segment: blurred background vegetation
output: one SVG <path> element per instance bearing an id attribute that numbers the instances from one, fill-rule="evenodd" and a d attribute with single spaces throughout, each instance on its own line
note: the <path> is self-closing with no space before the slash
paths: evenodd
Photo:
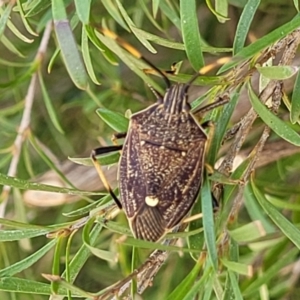
<path id="1" fill-rule="evenodd" d="M 103 294 L 103 290 L 121 279 L 124 285 L 129 274 L 144 263 L 155 249 L 161 249 L 162 266 L 157 268 L 158 274 L 147 275 L 138 269 L 143 278 L 149 279 L 143 293 L 135 299 L 296 299 L 300 296 L 299 226 L 300 196 L 299 118 L 299 81 L 297 76 L 300 17 L 298 0 L 218 0 L 212 1 L 178 0 L 88 0 L 68 1 L 13 0 L 0 2 L 0 182 L 1 186 L 0 207 L 0 299 L 61 299 L 65 297 L 83 299 L 110 299 L 120 289 L 110 290 L 101 298 L 83 292 Z M 186 232 L 175 235 L 176 249 L 164 251 L 161 245 L 135 241 L 131 236 L 124 213 L 103 224 L 107 204 L 113 204 L 88 157 L 92 149 L 111 144 L 111 134 L 127 127 L 129 115 L 147 107 L 156 100 L 148 85 L 163 93 L 165 89 L 164 81 L 143 61 L 134 57 L 113 40 L 101 33 L 101 28 L 108 28 L 136 48 L 159 69 L 167 72 L 176 62 L 176 73 L 168 75 L 172 82 L 186 82 L 205 65 L 213 65 L 211 69 L 196 80 L 188 95 L 194 109 L 204 102 L 212 102 L 219 96 L 230 95 L 230 104 L 204 117 L 216 121 L 216 133 L 207 162 L 219 170 L 204 187 L 200 197 L 208 197 L 212 188 L 220 204 L 212 227 L 212 205 L 203 206 L 199 200 L 192 212 L 206 211 L 207 219 L 194 222 Z M 110 184 L 117 189 L 117 153 L 100 159 Z M 260 117 L 245 125 L 251 104 Z M 238 181 L 228 181 L 234 167 L 229 163 L 231 158 L 241 165 L 233 175 Z M 263 102 L 272 99 L 270 114 L 261 108 L 258 98 Z M 226 128 L 238 136 L 222 143 Z M 124 295 L 133 295 L 142 278 L 137 281 Z M 216 160 L 227 154 L 227 165 L 215 165 Z M 242 146 L 238 155 L 232 150 L 240 141 Z M 63 275 L 63 280 L 41 274 Z M 244 132 L 238 131 L 243 124 L 247 127 Z M 212 182 L 220 182 L 226 186 L 213 185 Z"/>

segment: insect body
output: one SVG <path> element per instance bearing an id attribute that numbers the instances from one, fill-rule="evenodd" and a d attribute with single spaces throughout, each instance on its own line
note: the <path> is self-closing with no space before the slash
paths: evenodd
<path id="1" fill-rule="evenodd" d="M 164 97 L 160 97 L 156 103 L 142 111 L 132 115 L 127 135 L 123 147 L 119 168 L 120 191 L 121 203 L 129 220 L 132 231 L 137 238 L 152 241 L 157 241 L 169 230 L 178 224 L 189 211 L 197 197 L 201 184 L 205 146 L 207 138 L 202 128 L 194 118 L 190 111 L 190 106 L 187 102 L 187 85 L 175 84 L 168 89 Z"/>
<path id="2" fill-rule="evenodd" d="M 192 114 L 190 105 L 187 101 L 187 90 L 200 73 L 196 74 L 187 84 L 179 84 L 171 85 L 166 75 L 145 58 L 135 49 L 109 30 L 103 28 L 102 33 L 115 40 L 125 49 L 135 57 L 143 60 L 165 80 L 168 88 L 163 98 L 155 90 L 154 93 L 158 99 L 157 103 L 131 116 L 129 127 L 123 146 L 111 146 L 95 149 L 92 153 L 92 158 L 102 180 L 119 207 L 124 209 L 135 237 L 151 241 L 157 241 L 168 231 L 180 223 L 182 219 L 186 216 L 196 199 L 201 185 L 204 162 L 204 155 L 207 136 Z M 108 152 L 123 149 L 119 165 L 119 187 L 121 199 L 117 198 L 106 181 L 104 175 L 96 162 L 96 156 Z M 228 102 L 229 98 L 225 98 L 203 107 L 197 112 L 205 112 Z M 125 137 L 121 133 L 120 137 Z"/>

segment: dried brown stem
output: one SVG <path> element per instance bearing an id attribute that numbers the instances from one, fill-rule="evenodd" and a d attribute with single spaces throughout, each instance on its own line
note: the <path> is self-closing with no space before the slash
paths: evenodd
<path id="1" fill-rule="evenodd" d="M 240 150 L 243 143 L 247 135 L 250 130 L 253 123 L 258 116 L 252 107 L 238 125 L 239 129 L 235 136 L 235 138 L 226 156 L 218 170 L 220 172 L 224 174 L 229 175 L 232 169 L 234 159 L 237 155 Z M 300 30 L 298 29 L 289 35 L 275 44 L 270 51 L 273 55 L 276 54 L 284 48 L 285 48 L 282 55 L 281 59 L 278 65 L 287 65 L 291 64 L 294 57 L 297 49 L 300 42 Z M 278 87 L 281 86 L 281 81 L 271 80 L 262 92 L 259 97 L 262 103 L 265 103 L 273 94 L 274 100 L 274 111 L 276 112 L 280 104 L 281 98 L 277 93 L 281 93 L 281 88 Z"/>
<path id="2" fill-rule="evenodd" d="M 258 116 L 252 107 L 250 110 L 240 123 L 239 129 L 235 136 L 234 140 L 228 152 L 219 169 L 219 172 L 229 175 L 232 169 L 234 159 L 240 150 L 242 145 L 244 142 L 247 135 L 250 130 L 253 123 Z M 296 30 L 284 39 L 280 41 L 273 47 L 273 51 L 277 51 L 282 49 L 284 44 L 285 48 L 280 61 L 278 65 L 286 65 L 291 64 L 300 41 L 300 31 Z M 276 114 L 281 102 L 283 92 L 282 91 L 282 81 L 276 81 L 274 80 L 270 82 L 262 92 L 259 97 L 262 103 L 265 103 L 272 95 L 272 111 Z M 266 126 L 258 143 L 251 153 L 252 159 L 245 173 L 242 178 L 243 182 L 247 182 L 250 175 L 254 168 L 256 163 L 262 152 L 264 146 L 270 133 L 270 129 Z M 233 202 L 233 205 L 228 220 L 233 220 L 237 213 L 242 203 L 242 196 L 244 187 L 240 186 L 237 194 Z"/>
<path id="3" fill-rule="evenodd" d="M 115 300 L 125 292 L 125 291 L 129 289 L 132 283 L 133 278 L 137 277 L 137 290 L 140 295 L 147 287 L 151 286 L 153 279 L 163 264 L 166 260 L 168 256 L 168 252 L 161 250 L 155 250 L 143 264 L 124 279 L 116 283 L 112 286 L 107 289 L 105 293 L 94 299 L 97 300 L 113 299 Z M 168 244 L 173 244 L 176 242 L 173 240 Z"/>
<path id="4" fill-rule="evenodd" d="M 163 250 L 156 250 L 151 253 L 149 257 L 143 264 L 124 279 L 116 283 L 110 287 L 101 295 L 94 300 L 101 300 L 110 299 L 117 300 L 125 291 L 129 289 L 132 283 L 133 278 L 137 278 L 137 293 L 142 294 L 147 288 L 151 286 L 154 278 L 168 257 L 169 253 Z M 168 239 L 163 242 L 163 245 L 175 245 L 178 239 Z M 176 227 L 172 232 L 182 231 L 186 228 L 187 224 L 183 224 Z M 127 299 L 131 299 L 129 295 Z"/>
<path id="5" fill-rule="evenodd" d="M 7 175 L 10 176 L 15 176 L 17 172 L 17 168 L 19 160 L 24 139 L 26 138 L 26 133 L 29 128 L 31 119 L 31 112 L 35 94 L 37 82 L 37 77 L 39 69 L 37 69 L 35 73 L 32 74 L 32 76 L 25 99 L 25 105 L 22 117 L 16 138 L 12 147 L 13 156 L 11 161 Z M 41 63 L 42 60 L 47 49 L 47 46 L 49 41 L 52 28 L 52 24 L 50 21 L 46 26 L 43 35 L 42 39 L 35 58 L 35 61 Z M 12 187 L 5 185 L 3 189 L 2 193 L 0 197 L 1 202 L 0 207 L 0 217 L 4 217 L 5 213 L 5 210 L 11 188 Z"/>

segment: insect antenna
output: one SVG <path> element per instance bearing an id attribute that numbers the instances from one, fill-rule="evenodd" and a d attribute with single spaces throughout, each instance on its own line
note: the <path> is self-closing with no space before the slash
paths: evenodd
<path id="1" fill-rule="evenodd" d="M 200 76 L 205 74 L 218 65 L 223 64 L 223 63 L 228 61 L 230 59 L 226 57 L 219 59 L 215 62 L 200 69 L 198 73 L 194 74 L 191 78 L 187 83 L 186 82 L 182 91 L 182 95 L 180 96 L 184 97 L 187 93 L 189 88 L 196 79 Z M 203 107 L 201 107 L 193 111 L 193 113 L 204 113 L 209 111 L 219 106 L 221 106 L 229 102 L 230 98 L 226 95 L 222 96 L 224 97 L 219 97 L 217 101 L 214 102 Z"/>
<path id="2" fill-rule="evenodd" d="M 228 57 L 224 57 L 219 59 L 215 62 L 206 66 L 202 67 L 197 73 L 192 76 L 190 80 L 186 83 L 185 84 L 183 91 L 184 94 L 186 94 L 189 88 L 196 79 L 200 76 L 205 74 L 217 66 L 221 64 L 223 64 L 229 60 L 229 58 Z"/>
<path id="3" fill-rule="evenodd" d="M 104 35 L 109 37 L 113 39 L 121 46 L 131 54 L 135 57 L 142 60 L 147 64 L 159 74 L 161 75 L 164 80 L 166 84 L 167 88 L 169 88 L 171 87 L 171 83 L 167 76 L 158 68 L 153 64 L 146 58 L 136 49 L 128 43 L 118 36 L 113 32 L 105 28 L 101 29 L 101 31 Z"/>
<path id="4" fill-rule="evenodd" d="M 230 98 L 228 95 L 223 95 L 223 96 L 218 98 L 215 102 L 211 103 L 199 108 L 198 109 L 193 111 L 193 114 L 200 113 L 202 114 L 207 112 L 217 107 L 227 104 L 229 102 Z"/>
<path id="5" fill-rule="evenodd" d="M 101 170 L 101 166 L 97 159 L 97 155 L 103 154 L 104 153 L 108 153 L 112 151 L 120 150 L 122 149 L 122 145 L 118 145 L 120 146 L 112 146 L 99 148 L 92 150 L 91 154 L 91 158 L 93 162 L 95 168 L 105 188 L 110 194 L 117 205 L 120 209 L 122 209 L 122 205 L 120 201 L 113 191 L 110 185 L 107 180 L 105 175 L 102 169 Z"/>

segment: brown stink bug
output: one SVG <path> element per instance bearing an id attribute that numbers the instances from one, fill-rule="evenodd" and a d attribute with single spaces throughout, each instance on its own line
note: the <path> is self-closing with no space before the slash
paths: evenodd
<path id="1" fill-rule="evenodd" d="M 135 50 L 134 55 L 143 59 L 153 68 L 162 75 L 167 84 L 165 95 L 161 96 L 156 91 L 157 102 L 145 109 L 131 116 L 128 133 L 116 137 L 125 137 L 123 145 L 99 148 L 93 151 L 92 157 L 95 162 L 97 155 L 114 150 L 123 149 L 119 163 L 119 183 L 120 201 L 114 194 L 107 184 L 107 187 L 120 208 L 124 209 L 133 233 L 136 238 L 152 241 L 157 241 L 167 232 L 180 223 L 190 210 L 196 199 L 201 186 L 204 163 L 205 149 L 207 138 L 202 126 L 197 122 L 191 111 L 191 107 L 188 102 L 187 90 L 197 76 L 195 76 L 186 84 L 178 84 L 171 85 L 166 75 L 145 59 Z M 201 108 L 198 112 L 205 112 L 228 102 L 228 98 L 214 103 Z M 124 42 L 119 40 L 120 44 L 132 53 L 132 48 Z M 118 39 L 115 34 L 113 38 Z"/>

